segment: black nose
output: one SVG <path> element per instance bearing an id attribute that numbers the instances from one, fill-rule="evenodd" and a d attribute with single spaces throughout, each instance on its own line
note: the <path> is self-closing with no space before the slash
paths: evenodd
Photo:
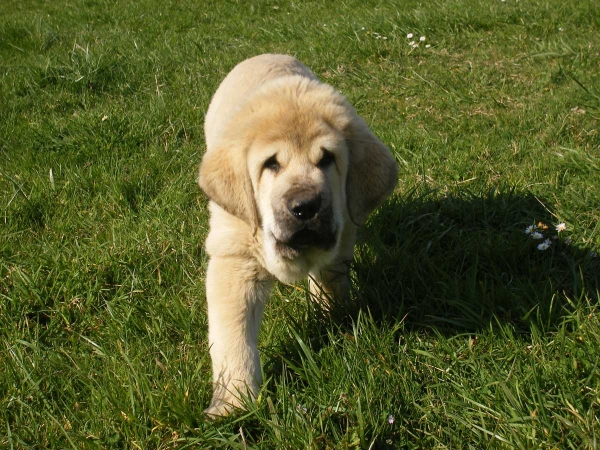
<path id="1" fill-rule="evenodd" d="M 300 220 L 308 220 L 313 218 L 318 212 L 321 206 L 321 195 L 312 193 L 299 193 L 292 198 L 288 203 L 288 209 L 293 216 Z"/>

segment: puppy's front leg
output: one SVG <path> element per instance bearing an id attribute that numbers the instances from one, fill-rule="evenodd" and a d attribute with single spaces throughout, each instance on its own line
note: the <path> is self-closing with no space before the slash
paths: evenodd
<path id="1" fill-rule="evenodd" d="M 329 306 L 331 298 L 341 300 L 347 298 L 349 294 L 350 282 L 350 267 L 353 260 L 353 254 L 357 231 L 357 227 L 348 222 L 342 233 L 338 253 L 334 260 L 327 265 L 311 271 L 309 281 L 309 287 L 312 298 L 320 302 L 325 306 Z"/>
<path id="2" fill-rule="evenodd" d="M 206 280 L 209 328 L 209 340 L 213 374 L 213 397 L 210 405 L 204 412 L 209 415 L 216 416 L 227 415 L 232 409 L 241 405 L 240 396 L 248 395 L 254 400 L 262 382 L 262 378 L 257 341 L 265 302 L 268 297 L 272 283 L 258 264 L 245 258 L 235 257 L 212 257 L 209 262 Z"/>

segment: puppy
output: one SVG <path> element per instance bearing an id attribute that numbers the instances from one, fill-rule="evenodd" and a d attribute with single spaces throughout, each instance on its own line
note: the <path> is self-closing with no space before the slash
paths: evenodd
<path id="1" fill-rule="evenodd" d="M 348 274 L 357 228 L 365 222 L 368 216 L 393 190 L 397 182 L 397 164 L 388 149 L 371 131 L 344 97 L 330 86 L 321 82 L 305 65 L 290 56 L 266 54 L 243 61 L 228 74 L 215 93 L 205 117 L 205 134 L 207 149 L 200 166 L 199 185 L 209 198 L 210 229 L 205 246 L 210 257 L 206 278 L 210 350 L 213 374 L 213 399 L 205 413 L 211 416 L 225 415 L 242 404 L 241 397 L 255 398 L 262 381 L 257 339 L 264 306 L 275 278 L 289 284 L 308 276 L 311 294 L 322 300 L 348 295 Z"/>

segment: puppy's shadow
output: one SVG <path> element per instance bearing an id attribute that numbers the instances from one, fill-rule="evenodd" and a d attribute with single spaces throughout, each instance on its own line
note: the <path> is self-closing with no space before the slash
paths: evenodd
<path id="1" fill-rule="evenodd" d="M 379 208 L 359 235 L 352 272 L 352 294 L 349 301 L 334 303 L 328 312 L 309 304 L 316 314 L 306 314 L 303 319 L 290 318 L 289 322 L 299 336 L 315 350 L 327 344 L 331 328 L 339 327 L 340 332 L 349 331 L 361 312 L 366 313 L 377 323 L 403 323 L 403 330 L 434 329 L 441 334 L 475 333 L 499 323 L 510 323 L 518 333 L 528 333 L 533 325 L 545 331 L 556 327 L 574 302 L 586 297 L 597 303 L 599 289 L 600 258 L 571 242 L 569 229 L 558 234 L 555 228 L 556 220 L 546 209 L 547 201 L 507 189 L 505 192 L 492 191 L 482 195 L 466 193 L 441 198 L 433 192 L 420 195 L 415 192 L 403 197 L 395 197 Z M 297 360 L 298 347 L 288 341 L 280 347 L 284 359 Z M 524 231 L 532 224 L 543 238 L 535 239 Z M 542 251 L 537 247 L 546 241 L 550 247 Z"/>
<path id="2" fill-rule="evenodd" d="M 408 328 L 435 328 L 442 333 L 475 332 L 488 327 L 491 321 L 510 322 L 518 331 L 527 332 L 533 322 L 545 328 L 555 326 L 564 314 L 569 300 L 575 300 L 584 295 L 596 301 L 599 289 L 600 260 L 587 249 L 580 248 L 569 240 L 569 231 L 556 232 L 556 220 L 546 209 L 547 202 L 530 194 L 521 194 L 511 190 L 500 192 L 494 190 L 483 195 L 465 194 L 440 198 L 415 194 L 391 200 L 386 208 L 380 208 L 364 231 L 356 253 L 355 270 L 355 309 L 368 308 L 375 320 L 403 320 Z M 541 237 L 535 239 L 525 229 L 532 225 Z M 544 250 L 537 247 L 545 242 L 550 246 Z"/>

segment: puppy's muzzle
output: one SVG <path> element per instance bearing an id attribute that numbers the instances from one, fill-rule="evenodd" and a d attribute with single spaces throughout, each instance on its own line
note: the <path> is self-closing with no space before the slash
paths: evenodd
<path id="1" fill-rule="evenodd" d="M 288 210 L 298 221 L 307 221 L 314 218 L 320 210 L 322 202 L 322 197 L 320 193 L 302 192 L 289 199 L 287 204 Z"/>
<path id="2" fill-rule="evenodd" d="M 330 202 L 326 196 L 314 189 L 302 189 L 288 192 L 284 200 L 284 208 L 279 210 L 277 217 L 281 232 L 277 239 L 279 244 L 295 251 L 299 251 L 311 248 L 316 248 L 327 250 L 334 246 L 336 240 L 334 226 L 332 222 L 332 212 Z"/>

